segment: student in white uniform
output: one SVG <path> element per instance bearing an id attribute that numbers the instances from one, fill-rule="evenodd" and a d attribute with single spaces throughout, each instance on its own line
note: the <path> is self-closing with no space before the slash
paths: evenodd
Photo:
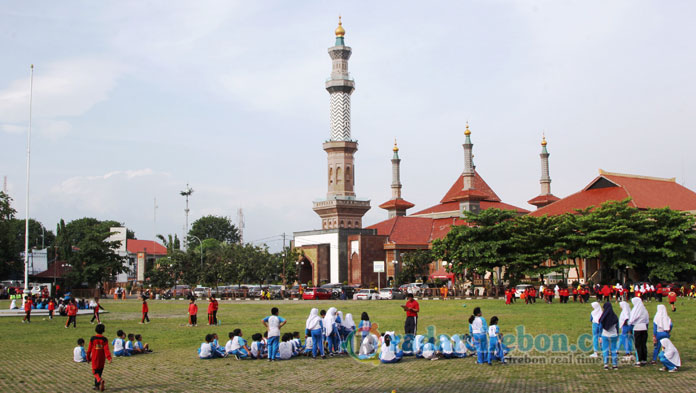
<path id="1" fill-rule="evenodd" d="M 476 307 L 473 311 L 474 320 L 471 324 L 472 332 L 477 344 L 477 364 L 485 364 L 487 361 L 488 339 L 487 341 L 488 326 L 485 320 L 482 316 L 482 313 L 480 307 Z"/>
<path id="2" fill-rule="evenodd" d="M 423 335 L 416 335 L 414 340 L 413 343 L 413 352 L 417 359 L 418 358 L 423 358 L 422 354 L 424 337 Z"/>
<path id="3" fill-rule="evenodd" d="M 632 326 L 634 339 L 635 348 L 637 354 L 635 367 L 639 367 L 644 366 L 647 362 L 647 332 L 649 320 L 649 315 L 640 297 L 635 297 L 631 299 L 633 307 L 629 316 L 628 324 Z"/>
<path id="4" fill-rule="evenodd" d="M 120 357 L 121 356 L 130 356 L 130 354 L 127 354 L 125 350 L 125 338 L 126 336 L 123 330 L 117 330 L 117 337 L 112 341 L 114 356 Z"/>
<path id="5" fill-rule="evenodd" d="M 359 354 L 358 358 L 362 360 L 369 359 L 374 357 L 377 351 L 378 345 L 378 338 L 373 334 L 369 334 L 363 339 L 360 347 Z"/>
<path id="6" fill-rule="evenodd" d="M 454 334 L 451 339 L 453 344 L 453 353 L 454 357 L 463 358 L 467 356 L 467 348 L 465 343 L 458 334 Z"/>
<path id="7" fill-rule="evenodd" d="M 488 365 L 492 365 L 492 360 L 498 360 L 505 364 L 505 353 L 503 349 L 502 342 L 502 337 L 498 325 L 498 316 L 493 316 L 490 321 L 490 325 L 488 329 L 488 336 L 489 344 L 487 358 Z"/>
<path id="8" fill-rule="evenodd" d="M 241 329 L 236 329 L 228 334 L 230 339 L 226 344 L 225 351 L 228 355 L 233 355 L 237 359 L 245 359 L 249 357 L 250 353 L 250 349 L 248 348 L 246 340 L 242 337 L 242 333 Z"/>
<path id="9" fill-rule="evenodd" d="M 601 307 L 598 302 L 592 302 L 591 305 L 593 309 L 591 313 L 591 317 L 590 319 L 592 326 L 593 345 L 594 353 L 589 357 L 594 358 L 599 357 L 600 345 L 601 326 L 599 323 L 599 319 L 603 312 Z"/>
<path id="10" fill-rule="evenodd" d="M 611 356 L 612 366 L 614 370 L 618 370 L 618 358 L 617 353 L 618 349 L 619 319 L 614 312 L 611 301 L 607 301 L 604 305 L 602 314 L 599 320 L 602 329 L 600 341 L 602 346 L 603 352 L 604 369 L 609 370 L 609 359 Z"/>
<path id="11" fill-rule="evenodd" d="M 655 364 L 658 358 L 658 354 L 661 346 L 660 341 L 664 338 L 669 338 L 673 327 L 672 319 L 668 316 L 665 305 L 661 304 L 657 306 L 657 311 L 653 320 L 653 335 L 654 349 L 652 361 L 652 364 Z"/>
<path id="12" fill-rule="evenodd" d="M 74 356 L 74 362 L 86 362 L 86 355 L 84 347 L 85 342 L 83 338 L 79 338 L 77 341 L 77 346 L 75 347 L 73 352 Z"/>
<path id="13" fill-rule="evenodd" d="M 323 326 L 323 319 L 319 316 L 319 312 L 317 308 L 312 308 L 309 317 L 307 318 L 305 332 L 306 340 L 305 345 L 306 349 L 311 349 L 312 356 L 316 358 L 318 353 L 323 358 L 325 358 L 324 349 Z M 311 346 L 309 343 L 311 338 Z"/>
<path id="14" fill-rule="evenodd" d="M 384 342 L 381 347 L 380 355 L 379 355 L 381 363 L 396 363 L 400 361 L 403 357 L 402 351 L 399 351 L 394 343 L 391 342 L 391 335 L 385 334 L 384 338 Z"/>
<path id="15" fill-rule="evenodd" d="M 633 345 L 632 326 L 628 325 L 628 320 L 630 316 L 631 310 L 630 305 L 625 301 L 621 301 L 620 304 L 621 312 L 619 316 L 619 327 L 621 330 L 621 334 L 619 340 L 618 348 L 617 352 L 623 349 L 625 354 L 625 358 L 630 358 L 633 351 Z"/>
<path id="16" fill-rule="evenodd" d="M 287 360 L 291 359 L 293 355 L 292 334 L 290 333 L 286 333 L 282 336 L 282 340 L 279 346 L 279 360 Z"/>
<path id="17" fill-rule="evenodd" d="M 443 334 L 444 335 L 440 335 L 439 340 L 439 344 L 441 351 L 442 354 L 444 358 L 448 359 L 458 357 L 454 355 L 454 347 L 452 343 L 452 342 L 448 336 Z"/>
<path id="18" fill-rule="evenodd" d="M 662 345 L 662 350 L 659 354 L 659 358 L 664 366 L 660 371 L 668 370 L 670 372 L 676 372 L 681 365 L 679 353 L 669 338 L 664 338 L 660 340 L 661 347 Z"/>
<path id="19" fill-rule="evenodd" d="M 198 354 L 200 359 L 212 359 L 216 357 L 220 357 L 217 352 L 213 348 L 213 335 L 208 333 L 205 337 L 205 342 L 203 342 L 198 350 Z"/>
<path id="20" fill-rule="evenodd" d="M 250 354 L 253 359 L 260 359 L 264 357 L 264 351 L 263 336 L 259 333 L 255 333 L 252 337 L 252 343 L 250 347 Z"/>
<path id="21" fill-rule="evenodd" d="M 339 344 L 340 340 L 336 324 L 336 313 L 337 311 L 335 307 L 330 307 L 327 313 L 323 320 L 324 334 L 326 340 L 328 345 L 329 356 L 333 356 L 339 353 Z"/>
<path id="22" fill-rule="evenodd" d="M 421 353 L 422 357 L 422 358 L 430 360 L 437 360 L 439 357 L 439 347 L 430 341 L 428 341 L 424 343 Z"/>
<path id="23" fill-rule="evenodd" d="M 273 307 L 271 310 L 271 315 L 263 319 L 264 326 L 266 326 L 268 335 L 268 342 L 267 346 L 268 350 L 268 361 L 270 362 L 276 360 L 278 356 L 280 335 L 280 329 L 288 322 L 283 318 L 279 316 L 279 311 L 277 307 Z"/>

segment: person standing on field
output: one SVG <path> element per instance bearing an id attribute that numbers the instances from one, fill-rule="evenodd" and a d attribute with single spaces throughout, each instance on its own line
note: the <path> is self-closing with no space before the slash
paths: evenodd
<path id="1" fill-rule="evenodd" d="M 411 334 L 415 336 L 417 329 L 417 322 L 419 310 L 419 304 L 414 298 L 413 294 L 408 294 L 406 304 L 401 306 L 406 313 L 405 327 L 404 327 L 406 335 Z"/>

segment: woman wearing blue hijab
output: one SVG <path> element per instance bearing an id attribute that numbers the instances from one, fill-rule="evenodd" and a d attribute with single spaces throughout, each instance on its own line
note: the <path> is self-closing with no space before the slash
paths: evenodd
<path id="1" fill-rule="evenodd" d="M 609 356 L 611 356 L 614 370 L 618 370 L 618 353 L 617 355 L 618 345 L 619 328 L 618 324 L 619 320 L 617 316 L 614 312 L 610 301 L 607 301 L 603 307 L 603 312 L 599 320 L 602 329 L 600 341 L 603 351 L 604 369 L 609 371 Z"/>

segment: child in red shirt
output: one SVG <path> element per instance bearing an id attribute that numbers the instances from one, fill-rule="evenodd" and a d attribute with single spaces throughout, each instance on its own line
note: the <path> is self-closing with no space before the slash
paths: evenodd
<path id="1" fill-rule="evenodd" d="M 209 300 L 208 311 L 208 325 L 217 325 L 217 318 L 216 316 L 218 307 L 218 303 L 214 296 L 212 295 L 211 295 Z"/>
<path id="2" fill-rule="evenodd" d="M 102 311 L 104 308 L 100 305 L 99 301 L 99 297 L 95 297 L 94 299 L 96 303 L 96 305 L 93 311 L 93 316 L 91 320 L 92 325 L 93 324 L 95 320 L 95 318 L 98 324 L 101 323 L 99 315 L 99 311 L 101 307 Z"/>
<path id="3" fill-rule="evenodd" d="M 195 298 L 191 297 L 189 306 L 188 310 L 189 316 L 189 322 L 188 326 L 190 327 L 193 326 L 197 326 L 197 317 L 198 307 L 195 303 Z"/>
<path id="4" fill-rule="evenodd" d="M 67 316 L 68 314 L 68 319 L 66 323 L 65 328 L 68 328 L 71 322 L 72 322 L 74 328 L 76 328 L 76 317 L 78 309 L 74 299 L 72 299 L 66 308 Z"/>
<path id="5" fill-rule="evenodd" d="M 512 293 L 510 289 L 506 289 L 505 292 L 505 299 L 506 299 L 505 303 L 506 305 L 510 305 L 511 303 Z"/>
<path id="6" fill-rule="evenodd" d="M 47 307 L 49 314 L 49 319 L 52 321 L 55 308 L 55 303 L 53 299 L 51 298 L 48 303 Z"/>
<path id="7" fill-rule="evenodd" d="M 674 292 L 673 290 L 668 293 L 668 300 L 672 308 L 672 312 L 676 312 L 676 310 L 675 303 L 677 299 L 677 295 L 675 291 Z"/>
<path id="8" fill-rule="evenodd" d="M 87 353 L 87 361 L 92 363 L 92 372 L 95 380 L 94 384 L 94 388 L 103 391 L 105 390 L 105 382 L 102 376 L 105 363 L 105 358 L 111 364 L 112 357 L 109 348 L 108 339 L 101 334 L 105 332 L 105 326 L 102 324 L 98 324 L 95 329 L 96 335 L 91 337 Z"/>
<path id="9" fill-rule="evenodd" d="M 146 320 L 148 324 L 150 321 L 148 315 L 149 308 L 147 302 L 147 300 L 145 296 L 143 296 L 142 311 L 142 316 L 140 324 L 144 324 Z"/>
<path id="10" fill-rule="evenodd" d="M 25 316 L 22 322 L 25 323 L 30 323 L 30 319 L 32 306 L 33 302 L 29 296 L 25 296 L 25 301 L 24 306 Z"/>

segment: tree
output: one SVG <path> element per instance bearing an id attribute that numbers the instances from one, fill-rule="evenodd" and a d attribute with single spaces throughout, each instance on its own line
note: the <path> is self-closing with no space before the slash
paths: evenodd
<path id="1" fill-rule="evenodd" d="M 190 244 L 194 241 L 193 236 L 198 237 L 202 241 L 208 239 L 215 239 L 223 243 L 237 243 L 239 240 L 239 233 L 237 228 L 232 223 L 230 218 L 219 216 L 209 215 L 200 218 L 193 223 L 191 229 L 188 233 L 187 243 Z"/>
<path id="2" fill-rule="evenodd" d="M 405 253 L 402 257 L 401 266 L 397 274 L 396 279 L 397 283 L 408 283 L 413 282 L 419 278 L 427 277 L 429 269 L 429 265 L 434 261 L 434 257 L 432 251 L 425 249 L 427 250 L 417 250 Z"/>
<path id="3" fill-rule="evenodd" d="M 177 235 L 168 234 L 167 238 L 160 234 L 158 234 L 156 238 L 160 239 L 163 244 L 167 249 L 168 255 L 173 253 L 176 250 L 181 250 L 180 243 Z"/>
<path id="4" fill-rule="evenodd" d="M 12 198 L 4 192 L 0 191 L 0 277 L 5 278 L 19 273 L 22 269 L 18 250 L 19 248 L 16 236 L 14 236 L 13 223 L 16 212 L 12 207 Z"/>
<path id="5" fill-rule="evenodd" d="M 99 285 L 104 282 L 112 280 L 116 275 L 127 270 L 123 260 L 114 250 L 118 246 L 118 242 L 110 242 L 106 241 L 111 232 L 100 231 L 96 228 L 84 233 L 84 237 L 76 244 L 76 249 L 72 251 L 69 258 L 67 259 L 72 268 L 68 276 L 69 282 L 74 285 L 85 282 L 90 286 Z"/>

